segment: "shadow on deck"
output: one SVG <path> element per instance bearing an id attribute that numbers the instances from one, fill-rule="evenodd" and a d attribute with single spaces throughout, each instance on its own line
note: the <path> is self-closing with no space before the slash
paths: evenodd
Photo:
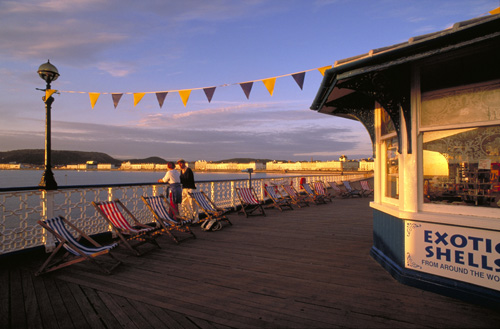
<path id="1" fill-rule="evenodd" d="M 496 311 L 400 284 L 395 280 L 370 257 L 369 252 L 372 245 L 372 212 L 369 206 L 370 199 L 334 199 L 332 203 L 283 212 L 273 209 L 266 210 L 268 216 L 247 218 L 233 214 L 229 215 L 234 226 L 215 232 L 202 232 L 198 226 L 193 228 L 198 237 L 175 245 L 166 238 L 159 239 L 162 249 L 155 249 L 141 257 L 130 256 L 121 246 L 114 254 L 124 262 L 111 276 L 103 275 L 89 264 L 82 263 L 39 277 L 32 276 L 44 259 L 39 257 L 19 264 L 5 261 L 0 270 L 0 328 L 275 328 L 391 327 L 396 328 L 446 327 L 453 328 L 497 328 L 500 321 L 500 314 Z"/>

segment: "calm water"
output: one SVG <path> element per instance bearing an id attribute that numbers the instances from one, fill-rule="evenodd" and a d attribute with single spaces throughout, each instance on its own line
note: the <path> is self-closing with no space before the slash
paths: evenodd
<path id="1" fill-rule="evenodd" d="M 54 176 L 58 186 L 77 185 L 112 184 L 152 183 L 163 177 L 165 172 L 129 171 L 102 171 L 53 170 Z M 0 188 L 25 187 L 31 187 L 38 186 L 42 176 L 43 170 L 0 170 Z M 248 173 L 215 173 L 195 172 L 195 181 L 201 181 L 224 180 L 233 179 L 248 179 Z M 275 177 L 286 176 L 286 174 L 252 173 L 252 179 L 257 178 Z"/>

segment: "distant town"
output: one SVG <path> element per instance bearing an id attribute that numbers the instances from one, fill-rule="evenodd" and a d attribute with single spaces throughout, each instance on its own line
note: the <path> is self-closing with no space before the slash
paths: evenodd
<path id="1" fill-rule="evenodd" d="M 256 171 L 278 171 L 282 172 L 293 171 L 374 171 L 374 163 L 373 159 L 354 160 L 349 160 L 346 156 L 342 156 L 336 161 L 300 161 L 296 162 L 288 161 L 269 161 L 265 163 L 257 162 L 240 163 L 232 162 L 215 162 L 200 160 L 194 162 L 194 168 L 191 166 L 195 171 L 239 171 L 249 169 Z M 70 170 L 113 170 L 136 171 L 163 171 L 167 170 L 167 164 L 163 163 L 133 163 L 126 161 L 119 165 L 108 163 L 99 163 L 93 160 L 80 164 L 73 164 L 62 166 L 57 166 L 53 169 Z M 41 166 L 34 166 L 29 164 L 15 163 L 0 164 L 0 169 L 37 169 Z"/>

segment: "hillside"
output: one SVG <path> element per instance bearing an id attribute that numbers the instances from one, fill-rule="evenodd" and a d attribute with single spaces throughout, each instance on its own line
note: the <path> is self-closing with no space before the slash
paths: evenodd
<path id="1" fill-rule="evenodd" d="M 52 166 L 59 166 L 75 164 L 82 164 L 88 161 L 94 161 L 98 163 L 108 163 L 116 165 L 120 165 L 124 160 L 116 159 L 104 153 L 98 152 L 66 151 L 58 151 L 52 150 Z M 45 153 L 43 149 L 25 149 L 23 150 L 16 150 L 4 152 L 0 152 L 0 163 L 20 163 L 40 166 L 44 165 L 44 155 Z M 167 161 L 158 157 L 150 157 L 145 159 L 136 159 L 126 160 L 132 163 L 166 163 Z"/>

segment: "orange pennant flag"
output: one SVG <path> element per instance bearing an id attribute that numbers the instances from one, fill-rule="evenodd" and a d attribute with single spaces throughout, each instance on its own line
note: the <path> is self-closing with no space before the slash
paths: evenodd
<path id="1" fill-rule="evenodd" d="M 328 65 L 330 66 L 326 66 L 324 67 L 318 68 L 319 72 L 324 76 L 326 70 L 327 70 L 333 67 L 331 66 L 333 65 Z"/>
<path id="2" fill-rule="evenodd" d="M 135 93 L 133 94 L 134 102 L 134 107 L 139 103 L 145 94 L 146 93 Z"/>
<path id="3" fill-rule="evenodd" d="M 500 14 L 500 7 L 499 7 L 495 9 L 491 11 L 488 12 L 492 15 L 499 14 Z"/>
<path id="4" fill-rule="evenodd" d="M 179 93 L 180 96 L 185 107 L 186 107 L 191 91 L 192 90 L 180 90 Z"/>
<path id="5" fill-rule="evenodd" d="M 271 96 L 273 95 L 274 87 L 275 86 L 276 78 L 268 78 L 270 79 L 266 79 L 262 80 L 262 81 L 266 87 Z"/>
<path id="6" fill-rule="evenodd" d="M 100 93 L 89 93 L 90 100 L 92 109 L 93 109 L 100 95 Z"/>
<path id="7" fill-rule="evenodd" d="M 47 89 L 46 92 L 45 98 L 46 100 L 52 96 L 57 90 Z"/>

